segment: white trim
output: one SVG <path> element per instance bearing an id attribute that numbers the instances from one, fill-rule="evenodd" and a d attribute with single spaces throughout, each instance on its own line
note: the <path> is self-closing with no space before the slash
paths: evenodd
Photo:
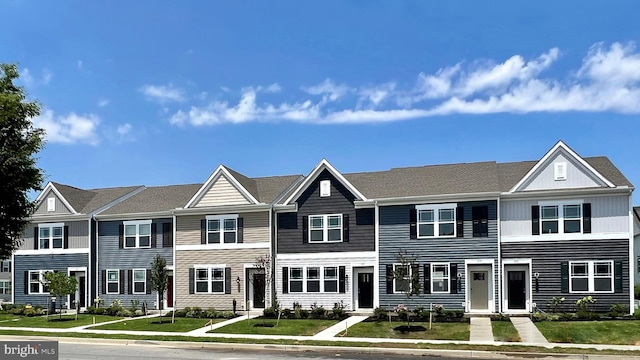
<path id="1" fill-rule="evenodd" d="M 457 201 L 490 200 L 497 200 L 501 194 L 501 192 L 484 192 L 480 193 L 468 193 L 446 194 L 424 195 L 387 198 L 381 198 L 358 201 L 354 201 L 354 205 L 356 209 L 363 208 L 371 208 L 377 201 L 381 206 L 402 205 L 409 205 L 434 203 L 441 203 L 453 200 Z"/>
<path id="2" fill-rule="evenodd" d="M 457 203 L 445 203 L 443 204 L 430 204 L 416 205 L 415 209 L 416 213 L 416 235 L 418 239 L 443 238 L 453 238 L 457 237 Z M 453 235 L 440 235 L 440 224 L 452 223 L 453 227 Z M 433 231 L 434 235 L 420 235 L 420 224 L 433 224 Z M 453 210 L 453 221 L 440 221 L 440 210 Z M 432 211 L 433 221 L 429 223 L 420 221 L 420 211 Z"/>
<path id="3" fill-rule="evenodd" d="M 85 271 L 85 272 L 87 271 L 87 267 L 69 267 L 67 268 L 68 272 L 74 271 L 76 272 L 81 271 Z"/>
<path id="4" fill-rule="evenodd" d="M 225 176 L 230 183 L 249 201 L 254 204 L 259 204 L 260 202 L 246 189 L 236 180 L 226 168 L 225 166 L 221 164 L 216 169 L 210 176 L 202 186 L 196 193 L 187 203 L 183 208 L 190 208 L 194 206 L 194 204 L 201 200 L 214 183 L 218 180 L 220 176 Z"/>
<path id="5" fill-rule="evenodd" d="M 379 295 L 380 281 L 379 267 L 380 261 L 380 251 L 375 251 L 375 259 L 373 275 L 374 286 L 373 297 L 373 309 L 379 307 L 380 299 L 379 300 L 380 294 Z M 380 214 L 378 201 L 375 201 L 374 220 L 374 237 L 375 249 L 380 249 L 380 234 L 379 236 L 380 229 L 379 218 Z"/>
<path id="6" fill-rule="evenodd" d="M 584 204 L 584 199 L 564 199 L 560 200 L 542 200 L 538 201 L 538 205 L 541 206 L 554 206 L 575 205 L 580 205 Z"/>
<path id="7" fill-rule="evenodd" d="M 122 281 L 124 281 L 121 277 L 120 269 L 104 269 L 105 271 L 105 294 L 112 295 L 116 294 L 120 294 L 121 284 Z M 109 271 L 113 272 L 115 271 L 118 276 L 117 287 L 117 291 L 113 292 L 109 292 L 109 283 L 113 283 L 113 281 L 109 281 Z"/>
<path id="8" fill-rule="evenodd" d="M 500 243 L 527 242 L 563 241 L 596 240 L 600 240 L 604 239 L 611 240 L 628 240 L 629 234 L 625 232 L 617 232 L 613 233 L 603 233 L 589 234 L 575 233 L 545 234 L 544 236 L 538 235 L 514 235 L 504 236 L 500 238 Z"/>
<path id="9" fill-rule="evenodd" d="M 133 286 L 132 291 L 131 289 L 132 294 L 146 294 L 147 290 L 147 269 L 141 268 L 135 268 L 130 270 L 133 272 L 131 273 L 132 281 L 133 284 L 129 284 L 129 286 Z M 143 280 L 144 286 L 144 290 L 140 292 L 136 292 L 135 287 L 135 283 L 140 281 L 135 281 L 135 272 L 137 271 L 142 271 L 144 274 L 144 282 Z"/>
<path id="10" fill-rule="evenodd" d="M 453 276 L 451 273 L 451 262 L 433 262 L 429 264 L 430 266 L 430 294 L 451 294 L 451 277 Z M 435 266 L 446 266 L 448 275 L 443 283 L 446 283 L 447 291 L 434 291 L 434 284 L 435 280 L 433 275 Z M 454 275 L 457 277 L 457 274 Z"/>
<path id="11" fill-rule="evenodd" d="M 412 284 L 413 274 L 413 269 L 412 264 L 393 263 L 392 265 L 393 273 L 393 280 L 392 278 L 393 286 L 393 294 L 405 294 L 407 290 L 397 290 L 396 287 L 396 282 L 399 281 L 407 281 L 409 290 L 411 290 L 413 283 Z M 396 267 L 405 267 L 409 270 L 408 271 L 407 277 L 400 279 L 396 278 Z"/>
<path id="12" fill-rule="evenodd" d="M 72 276 L 69 274 L 73 271 L 74 272 L 81 272 L 81 271 L 85 273 L 85 309 L 87 306 L 87 301 L 90 294 L 90 292 L 87 292 L 88 288 L 88 286 L 87 282 L 90 277 L 86 267 L 68 267 L 67 270 L 67 276 Z M 71 300 L 71 294 L 69 294 L 68 293 L 66 302 L 67 304 L 67 309 L 75 309 L 72 307 Z M 78 301 L 80 296 L 80 289 L 79 287 L 75 290 L 77 290 L 78 298 L 77 296 L 76 301 Z M 78 279 L 77 287 L 81 285 Z"/>
<path id="13" fill-rule="evenodd" d="M 173 270 L 172 293 L 173 297 L 172 302 L 172 308 L 176 310 L 176 278 L 177 278 L 176 274 L 175 267 L 177 263 L 176 261 L 177 233 L 177 218 L 175 214 L 172 217 L 173 225 L 172 227 L 173 237 L 172 260 L 173 258 L 172 265 Z M 195 282 L 194 284 L 194 293 L 195 291 Z"/>
<path id="14" fill-rule="evenodd" d="M 182 251 L 205 250 L 228 250 L 251 249 L 261 249 L 270 248 L 270 243 L 266 242 L 262 242 L 260 243 L 232 243 L 208 244 L 186 245 L 178 245 L 174 246 L 175 251 Z"/>
<path id="15" fill-rule="evenodd" d="M 137 220 L 133 221 L 123 221 L 123 249 L 146 249 L 152 247 L 152 220 Z M 140 238 L 147 235 L 140 235 L 140 225 L 149 225 L 149 246 L 140 246 Z M 131 236 L 127 236 L 126 229 L 127 226 L 135 226 L 136 228 L 135 239 L 135 246 L 127 246 L 127 237 L 133 237 Z"/>
<path id="16" fill-rule="evenodd" d="M 47 212 L 55 212 L 56 210 L 56 198 L 54 197 L 48 197 L 47 200 Z"/>
<path id="17" fill-rule="evenodd" d="M 225 268 L 228 266 L 225 264 L 195 264 L 190 267 L 197 268 Z"/>
<path id="18" fill-rule="evenodd" d="M 172 213 L 179 216 L 188 215 L 206 215 L 217 214 L 240 213 L 254 213 L 271 210 L 271 206 L 267 204 L 241 204 L 237 205 L 224 205 L 208 206 L 189 208 L 177 208 L 172 211 Z"/>
<path id="19" fill-rule="evenodd" d="M 609 294 L 614 293 L 615 287 L 615 261 L 611 260 L 573 260 L 568 262 L 568 269 L 569 289 L 569 293 L 574 294 Z M 608 263 L 610 266 L 610 280 L 611 290 L 607 291 L 595 291 L 595 263 Z M 587 282 L 587 290 L 582 291 L 578 291 L 571 289 L 573 288 L 572 277 L 572 267 L 574 263 L 579 263 L 586 264 L 587 268 L 586 270 L 587 272 L 586 276 Z M 631 264 L 630 268 L 633 266 Z"/>
<path id="20" fill-rule="evenodd" d="M 522 185 L 526 183 L 543 165 L 559 149 L 563 149 L 572 157 L 594 175 L 610 188 L 615 188 L 616 186 L 608 180 L 584 160 L 580 156 L 567 146 L 564 142 L 560 140 L 539 160 L 536 164 L 516 185 L 512 187 L 509 191 L 511 193 L 518 191 Z"/>
<path id="21" fill-rule="evenodd" d="M 197 264 L 193 266 L 194 270 L 194 279 L 193 277 L 194 285 L 194 294 L 226 294 L 226 265 L 222 264 L 214 265 L 205 265 Z M 207 291 L 198 291 L 197 288 L 198 281 L 202 282 L 205 280 L 197 280 L 197 270 L 203 270 L 206 269 L 207 273 Z M 211 271 L 215 269 L 216 270 L 222 270 L 222 280 L 214 280 Z M 213 291 L 212 286 L 214 281 L 218 282 L 222 281 L 222 291 Z"/>
<path id="22" fill-rule="evenodd" d="M 72 214 L 79 214 L 62 195 L 53 184 L 52 182 L 48 182 L 44 189 L 42 191 L 38 196 L 35 201 L 36 203 L 41 204 L 41 200 L 42 201 L 44 196 L 49 190 L 53 192 L 62 202 Z"/>
<path id="23" fill-rule="evenodd" d="M 48 295 L 51 293 L 48 291 L 46 292 L 44 291 L 45 287 L 45 279 L 44 275 L 49 272 L 55 271 L 50 269 L 46 270 L 41 270 L 37 269 L 39 270 L 27 270 L 28 274 L 28 295 Z M 31 282 L 32 284 L 31 275 L 33 273 L 37 273 L 39 274 L 38 278 L 39 290 L 42 290 L 37 292 L 32 292 L 31 289 Z"/>
<path id="24" fill-rule="evenodd" d="M 620 186 L 615 188 L 604 188 L 600 187 L 586 188 L 554 189 L 536 190 L 532 190 L 524 192 L 518 192 L 514 193 L 504 192 L 500 194 L 501 198 L 505 201 L 536 200 L 543 198 L 575 198 L 576 196 L 585 197 L 610 196 L 614 194 L 631 194 L 634 189 L 633 187 L 624 186 Z"/>
<path id="25" fill-rule="evenodd" d="M 56 249 L 34 250 L 17 250 L 13 253 L 16 255 L 43 255 L 64 254 L 90 254 L 90 248 L 75 248 L 71 249 L 69 248 L 67 249 Z"/>
<path id="26" fill-rule="evenodd" d="M 283 205 L 288 205 L 298 198 L 310 185 L 324 169 L 326 169 L 359 200 L 366 200 L 368 199 L 340 173 L 325 159 L 322 159 L 319 163 L 290 196 L 286 200 Z"/>
<path id="27" fill-rule="evenodd" d="M 502 304 L 502 312 L 509 314 L 526 314 L 530 312 L 533 304 L 532 301 L 532 259 L 518 258 L 514 258 L 510 259 L 502 259 L 501 270 L 503 275 L 501 282 L 500 287 L 504 288 L 503 296 L 500 301 Z M 508 266 L 512 266 L 524 269 L 527 282 L 525 286 L 526 295 L 525 298 L 525 309 L 509 309 L 507 303 L 508 299 L 507 282 L 508 280 L 504 274 L 506 274 L 505 269 Z M 519 271 L 518 269 L 513 271 Z"/>
<path id="28" fill-rule="evenodd" d="M 638 221 L 633 206 L 633 198 L 630 194 L 629 199 L 629 263 L 629 284 L 635 284 L 635 271 L 634 262 L 635 258 L 634 237 L 634 221 Z M 631 286 L 629 289 L 630 314 L 633 314 L 635 305 L 634 292 L 631 291 Z"/>
<path id="29" fill-rule="evenodd" d="M 502 199 L 498 197 L 496 207 L 497 215 L 496 219 L 497 223 L 497 251 L 497 264 L 502 264 L 501 239 L 501 203 Z M 491 310 L 495 310 L 495 305 L 497 301 L 498 307 L 498 312 L 500 313 L 504 310 L 502 309 L 503 303 L 500 299 L 502 299 L 503 290 L 501 285 L 503 275 L 502 271 L 502 267 L 494 265 L 497 269 L 497 283 L 494 279 L 494 286 L 497 284 L 497 299 L 494 299 L 494 308 Z M 494 292 L 494 296 L 496 296 L 495 291 Z"/>
<path id="30" fill-rule="evenodd" d="M 475 313 L 495 313 L 496 281 L 496 273 L 495 275 L 496 268 L 495 259 L 465 259 L 464 264 L 465 269 L 464 276 L 466 280 L 465 283 L 465 311 Z M 470 274 L 472 270 L 468 268 L 475 266 L 483 267 L 489 266 L 487 285 L 488 296 L 487 309 L 471 309 L 471 289 L 470 285 L 471 279 Z"/>
<path id="31" fill-rule="evenodd" d="M 307 222 L 308 230 L 307 234 L 308 238 L 308 243 L 335 243 L 344 242 L 344 218 L 343 214 L 311 214 L 307 216 Z M 337 230 L 337 227 L 330 228 L 329 223 L 329 217 L 339 217 L 340 221 L 340 240 L 329 240 L 329 230 Z M 322 218 L 322 228 L 316 228 L 312 229 L 312 217 L 317 218 Z M 322 230 L 323 235 L 321 240 L 312 240 L 312 231 L 318 231 Z"/>
<path id="32" fill-rule="evenodd" d="M 330 259 L 345 259 L 362 257 L 365 258 L 371 258 L 372 261 L 376 259 L 376 251 L 369 251 L 367 252 L 342 252 L 310 253 L 279 254 L 277 256 L 279 260 L 304 260 L 309 259 L 313 260 Z"/>
<path id="33" fill-rule="evenodd" d="M 38 231 L 38 250 L 46 250 L 61 249 L 65 249 L 64 245 L 65 235 L 65 223 L 41 223 L 37 225 Z M 46 239 L 49 241 L 49 245 L 47 248 L 43 248 L 40 246 L 42 238 L 40 235 L 40 228 L 49 228 L 49 237 Z M 61 247 L 54 247 L 53 240 L 54 236 L 53 235 L 53 228 L 62 228 Z"/>
<path id="34" fill-rule="evenodd" d="M 205 239 L 206 245 L 227 244 L 238 244 L 238 214 L 226 214 L 224 215 L 207 215 L 205 218 Z M 225 230 L 225 220 L 235 220 L 235 230 Z M 215 243 L 215 242 L 209 243 L 209 233 L 219 233 L 219 242 Z M 218 231 L 209 231 L 209 221 L 218 221 Z M 234 242 L 225 242 L 225 233 L 234 233 Z"/>

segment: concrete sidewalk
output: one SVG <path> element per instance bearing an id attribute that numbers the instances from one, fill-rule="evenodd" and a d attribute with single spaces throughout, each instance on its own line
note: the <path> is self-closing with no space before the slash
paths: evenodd
<path id="1" fill-rule="evenodd" d="M 492 344 L 494 341 L 494 336 L 493 338 L 491 319 L 488 317 L 470 317 L 470 342 L 484 343 L 488 344 Z"/>
<path id="2" fill-rule="evenodd" d="M 522 342 L 527 343 L 540 345 L 544 346 L 549 344 L 548 340 L 544 336 L 538 329 L 529 317 L 510 317 L 511 321 L 518 332 L 521 338 Z"/>
<path id="3" fill-rule="evenodd" d="M 190 336 L 201 336 L 207 334 L 207 332 L 216 329 L 238 322 L 245 320 L 253 319 L 261 315 L 258 313 L 250 314 L 248 315 L 244 315 L 217 323 L 187 332 L 185 335 Z"/>
<path id="4" fill-rule="evenodd" d="M 367 319 L 369 316 L 355 315 L 349 317 L 342 321 L 312 336 L 313 339 L 321 339 L 334 338 L 339 334 L 343 332 L 348 331 L 347 329 L 352 326 Z"/>

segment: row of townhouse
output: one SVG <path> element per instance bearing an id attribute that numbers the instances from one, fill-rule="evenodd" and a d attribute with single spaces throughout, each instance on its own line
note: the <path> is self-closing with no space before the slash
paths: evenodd
<path id="1" fill-rule="evenodd" d="M 342 174 L 324 159 L 307 175 L 249 178 L 221 164 L 203 184 L 150 187 L 141 186 L 86 190 L 49 182 L 38 198 L 39 206 L 19 248 L 8 263 L 13 303 L 47 304 L 48 290 L 41 280 L 45 271 L 63 271 L 79 279 L 78 291 L 65 300 L 68 307 L 77 300 L 83 308 L 100 296 L 108 306 L 114 299 L 143 301 L 165 308 L 201 307 L 259 309 L 269 305 L 275 294 L 282 307 L 344 304 L 348 310 L 369 311 L 378 306 L 390 308 L 402 303 L 412 306 L 439 303 L 450 309 L 462 309 L 470 313 L 527 313 L 537 306 L 543 309 L 553 296 L 563 296 L 569 304 L 591 294 L 603 308 L 618 303 L 633 305 L 634 273 L 640 269 L 634 253 L 634 235 L 638 235 L 638 218 L 632 207 L 632 185 L 606 157 L 583 158 L 560 141 L 539 160 L 509 163 L 484 162 L 400 168 L 384 171 Z M 165 256 L 170 272 L 169 286 L 161 304 L 150 286 L 151 261 L 157 253 Z M 415 260 L 408 271 L 420 279 L 421 293 L 408 299 L 403 292 L 410 281 L 391 276 L 399 265 L 398 253 L 402 252 Z M 272 282 L 254 265 L 260 256 L 272 259 Z"/>

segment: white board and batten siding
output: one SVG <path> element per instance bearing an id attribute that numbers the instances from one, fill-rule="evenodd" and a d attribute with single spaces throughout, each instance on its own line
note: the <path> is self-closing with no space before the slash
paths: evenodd
<path id="1" fill-rule="evenodd" d="M 353 291 L 355 287 L 353 282 L 358 280 L 353 273 L 353 268 L 358 267 L 374 267 L 376 262 L 375 252 L 364 252 L 349 256 L 343 253 L 338 256 L 336 253 L 316 254 L 312 257 L 288 258 L 282 259 L 278 258 L 276 268 L 276 291 L 278 295 L 278 300 L 282 308 L 286 308 L 293 309 L 294 302 L 299 303 L 303 309 L 310 310 L 313 304 L 329 309 L 333 308 L 336 303 L 341 303 L 345 305 L 345 309 L 350 310 L 355 310 Z M 323 268 L 326 267 L 337 267 L 344 266 L 346 278 L 345 291 L 344 293 L 337 292 L 333 293 L 320 292 L 308 293 L 307 292 L 283 293 L 283 267 L 291 268 L 302 267 L 304 273 L 308 267 L 319 267 Z M 306 272 L 304 276 L 306 282 Z"/>
<path id="2" fill-rule="evenodd" d="M 58 196 L 50 189 L 43 197 L 34 214 L 35 215 L 49 215 L 72 214 L 71 210 L 67 208 Z M 53 205 L 53 209 L 51 210 L 48 205 Z M 48 203 L 53 200 L 53 204 Z"/>
<path id="3" fill-rule="evenodd" d="M 573 157 L 565 155 L 563 151 L 560 151 L 543 164 L 545 165 L 538 170 L 536 174 L 519 188 L 518 191 L 550 190 L 561 189 L 588 188 L 600 187 L 604 186 L 602 181 L 576 161 Z M 556 166 L 562 166 L 562 170 L 557 169 Z"/>
<path id="4" fill-rule="evenodd" d="M 592 234 L 612 234 L 629 233 L 629 195 L 617 195 L 612 196 L 576 197 L 575 200 L 581 200 L 585 203 L 591 203 L 592 219 Z M 531 235 L 531 208 L 543 199 L 538 200 L 510 200 L 501 202 L 501 220 L 500 224 L 502 237 Z M 570 200 L 563 199 L 558 201 L 565 202 Z M 544 201 L 552 201 L 552 199 L 544 199 Z"/>
<path id="5" fill-rule="evenodd" d="M 222 174 L 207 191 L 197 203 L 194 207 L 224 206 L 222 205 L 236 205 L 251 204 L 251 202 Z"/>

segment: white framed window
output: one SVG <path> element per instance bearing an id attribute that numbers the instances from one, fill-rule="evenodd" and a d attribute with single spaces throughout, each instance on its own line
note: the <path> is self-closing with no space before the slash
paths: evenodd
<path id="1" fill-rule="evenodd" d="M 563 203 L 552 203 L 544 201 L 539 203 L 540 207 L 540 234 L 578 233 L 583 233 L 583 205 L 582 201 L 575 201 Z"/>
<path id="2" fill-rule="evenodd" d="M 304 277 L 304 269 L 301 267 L 293 267 L 289 269 L 289 292 L 293 293 L 300 292 L 304 291 L 303 287 Z"/>
<path id="3" fill-rule="evenodd" d="M 45 279 L 44 274 L 53 270 L 34 270 L 29 272 L 29 294 L 49 294 L 49 288 L 48 284 Z"/>
<path id="4" fill-rule="evenodd" d="M 225 266 L 213 266 L 211 267 L 199 267 L 195 268 L 195 293 L 225 294 L 224 286 L 225 284 Z"/>
<path id="5" fill-rule="evenodd" d="M 42 224 L 38 225 L 38 233 L 39 249 L 48 249 L 63 248 L 64 244 L 64 223 L 54 223 L 52 224 Z"/>
<path id="6" fill-rule="evenodd" d="M 309 227 L 309 242 L 341 242 L 343 238 L 342 214 L 328 214 L 324 215 L 311 215 L 308 217 Z"/>
<path id="7" fill-rule="evenodd" d="M 146 293 L 146 269 L 133 269 L 133 293 L 136 294 L 142 294 Z"/>
<path id="8" fill-rule="evenodd" d="M 571 293 L 610 293 L 614 292 L 614 262 L 611 260 L 599 260 L 597 261 L 573 261 L 569 262 L 569 281 Z"/>
<path id="9" fill-rule="evenodd" d="M 431 293 L 449 293 L 450 291 L 449 287 L 450 281 L 450 263 L 431 263 Z"/>
<path id="10" fill-rule="evenodd" d="M 424 205 L 416 206 L 417 216 L 417 234 L 418 238 L 447 237 L 456 237 L 456 212 L 457 204 L 453 204 Z"/>
<path id="11" fill-rule="evenodd" d="M 306 281 L 307 287 L 307 292 L 320 292 L 321 288 L 320 286 L 321 280 L 320 267 L 307 267 L 306 271 L 307 275 Z"/>
<path id="12" fill-rule="evenodd" d="M 120 290 L 120 274 L 119 270 L 115 269 L 108 269 L 110 270 L 106 270 L 106 290 L 107 294 L 119 294 Z"/>
<path id="13" fill-rule="evenodd" d="M 337 293 L 338 291 L 338 267 L 324 267 L 324 282 L 323 280 L 324 288 L 324 292 Z"/>
<path id="14" fill-rule="evenodd" d="M 211 215 L 206 217 L 207 244 L 233 243 L 237 243 L 237 224 L 238 214 L 234 215 Z"/>
<path id="15" fill-rule="evenodd" d="M 412 269 L 410 265 L 393 264 L 394 276 L 394 280 L 393 282 L 394 286 L 393 293 L 404 293 L 408 291 L 411 287 Z"/>
<path id="16" fill-rule="evenodd" d="M 151 220 L 143 220 L 141 221 L 126 221 L 123 223 L 124 227 L 124 248 L 151 248 Z"/>
<path id="17" fill-rule="evenodd" d="M 54 212 L 56 207 L 56 199 L 53 197 L 51 197 L 47 199 L 47 211 L 50 212 Z"/>
<path id="18" fill-rule="evenodd" d="M 11 295 L 11 280 L 0 280 L 0 295 Z"/>
<path id="19" fill-rule="evenodd" d="M 5 261 L 1 261 L 0 266 L 0 272 L 11 272 L 11 261 L 7 260 L 3 260 Z"/>

